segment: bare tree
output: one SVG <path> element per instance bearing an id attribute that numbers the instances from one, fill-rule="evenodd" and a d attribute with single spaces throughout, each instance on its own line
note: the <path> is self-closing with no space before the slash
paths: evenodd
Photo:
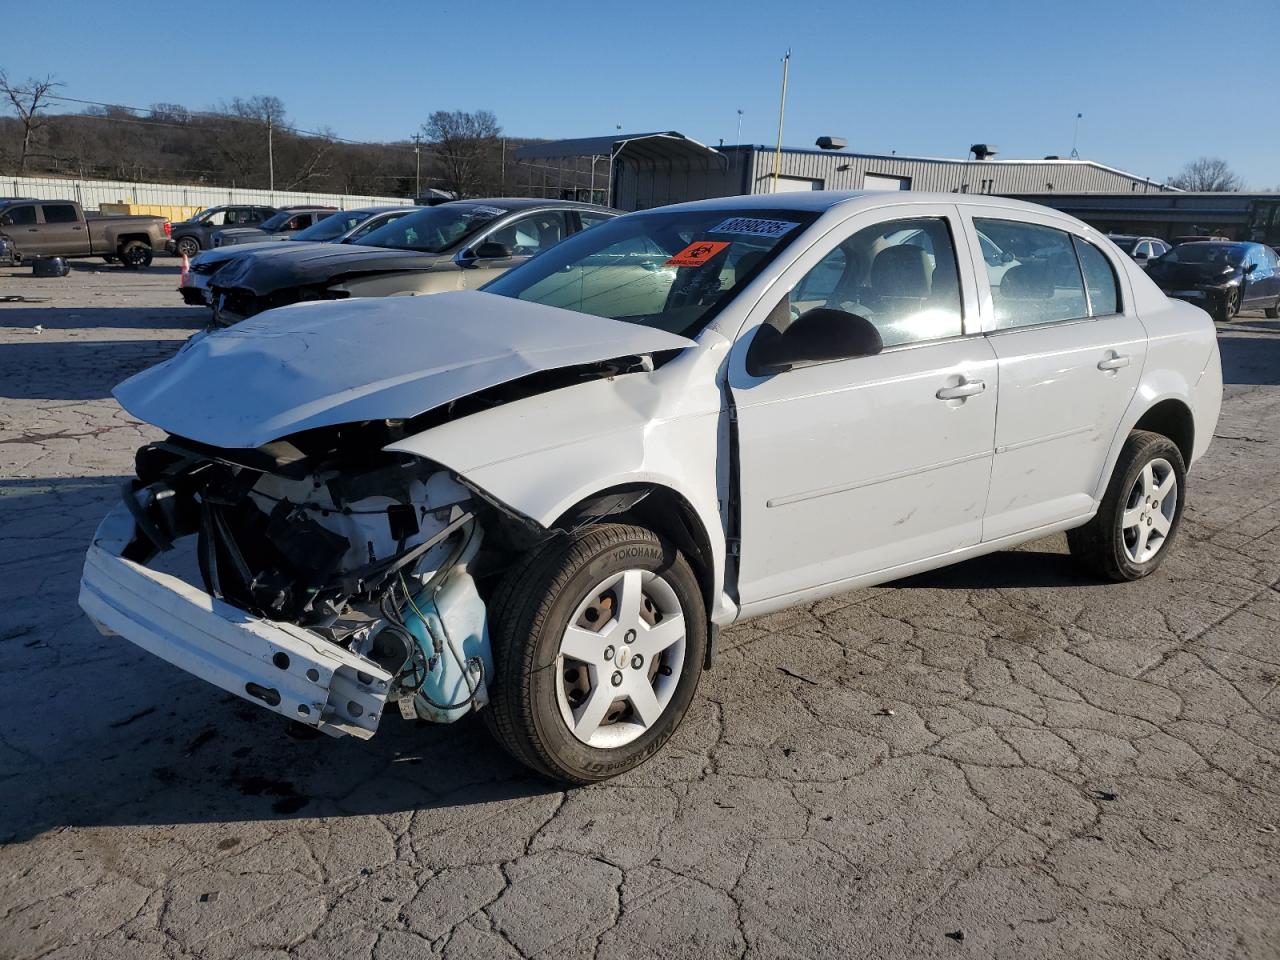
<path id="1" fill-rule="evenodd" d="M 1242 189 L 1243 181 L 1229 166 L 1224 159 L 1212 157 L 1201 157 L 1184 165 L 1180 172 L 1169 179 L 1169 184 L 1183 190 L 1205 192 L 1235 192 Z"/>
<path id="2" fill-rule="evenodd" d="M 492 181 L 494 155 L 501 129 L 494 114 L 486 109 L 472 113 L 461 111 L 435 111 L 422 126 L 423 133 L 436 147 L 435 154 L 443 186 L 459 198 L 476 195 L 482 186 Z"/>
<path id="3" fill-rule="evenodd" d="M 25 174 L 33 134 L 47 123 L 47 117 L 38 115 L 41 108 L 46 107 L 53 90 L 64 85 L 54 79 L 52 75 L 48 75 L 43 79 L 32 77 L 28 78 L 22 87 L 11 82 L 4 71 L 0 70 L 0 89 L 17 113 L 23 128 L 23 134 L 20 158 L 20 172 Z"/>

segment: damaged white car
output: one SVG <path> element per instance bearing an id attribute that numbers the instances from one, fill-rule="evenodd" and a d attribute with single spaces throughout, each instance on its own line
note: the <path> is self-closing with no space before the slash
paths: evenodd
<path id="1" fill-rule="evenodd" d="M 444 723 L 478 710 L 513 756 L 546 775 L 578 784 L 614 776 L 653 755 L 677 728 L 712 657 L 716 630 L 739 619 L 947 564 L 1061 530 L 1086 566 L 1117 581 L 1148 575 L 1172 549 L 1186 497 L 1186 467 L 1206 450 L 1219 412 L 1222 373 L 1212 323 L 1199 309 L 1166 298 L 1137 266 L 1091 227 L 1052 211 L 994 197 L 817 193 L 710 200 L 628 215 L 572 237 L 475 293 L 296 304 L 204 337 L 115 389 L 122 406 L 169 436 L 141 449 L 123 504 L 103 521 L 86 558 L 80 603 L 98 625 L 227 690 L 330 735 L 373 736 L 387 710 Z"/>

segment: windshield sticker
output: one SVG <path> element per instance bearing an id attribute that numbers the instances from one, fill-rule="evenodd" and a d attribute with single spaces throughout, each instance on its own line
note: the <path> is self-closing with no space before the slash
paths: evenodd
<path id="1" fill-rule="evenodd" d="M 501 216 L 509 211 L 502 208 L 498 208 L 493 206 L 480 205 L 472 208 L 475 213 L 491 216 Z"/>
<path id="2" fill-rule="evenodd" d="M 730 234 L 774 238 L 780 238 L 799 225 L 794 222 L 743 217 L 734 217 L 725 220 L 718 225 L 709 229 L 708 233 Z"/>
<path id="3" fill-rule="evenodd" d="M 665 262 L 665 266 L 686 267 L 700 267 L 730 246 L 730 242 L 724 241 L 695 241 Z"/>

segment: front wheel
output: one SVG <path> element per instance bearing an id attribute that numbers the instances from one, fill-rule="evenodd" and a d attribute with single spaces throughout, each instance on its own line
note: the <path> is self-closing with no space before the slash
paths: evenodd
<path id="1" fill-rule="evenodd" d="M 1215 319 L 1221 322 L 1229 322 L 1239 313 L 1241 302 L 1240 292 L 1238 288 L 1233 288 L 1227 292 L 1225 296 L 1218 306 Z"/>
<path id="2" fill-rule="evenodd" d="M 583 784 L 607 779 L 635 767 L 658 751 L 678 727 L 695 693 L 705 657 L 708 628 L 701 587 L 685 556 L 650 530 L 623 524 L 600 524 L 549 541 L 508 577 L 493 601 L 495 675 L 487 721 L 499 742 L 517 759 L 546 776 L 568 783 Z"/>
<path id="3" fill-rule="evenodd" d="M 1171 550 L 1181 521 L 1186 491 L 1186 469 L 1179 448 L 1164 435 L 1143 431 L 1133 431 L 1124 445 L 1097 513 L 1087 525 L 1068 531 L 1068 543 L 1073 556 L 1092 571 L 1119 582 L 1141 579 L 1156 570 Z"/>
<path id="4" fill-rule="evenodd" d="M 151 247 L 139 241 L 130 241 L 124 245 L 119 254 L 120 261 L 123 267 L 130 269 L 139 269 L 147 267 L 152 263 L 153 255 Z"/>

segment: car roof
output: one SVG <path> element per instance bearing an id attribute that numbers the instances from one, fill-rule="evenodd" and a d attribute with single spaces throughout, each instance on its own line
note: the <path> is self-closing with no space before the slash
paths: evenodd
<path id="1" fill-rule="evenodd" d="M 407 203 L 396 205 L 385 205 L 356 208 L 340 211 L 345 213 L 362 214 L 367 216 L 371 216 L 387 212 L 397 211 L 401 210 L 412 211 L 420 209 L 418 206 Z"/>
<path id="2" fill-rule="evenodd" d="M 487 205 L 512 210 L 540 207 L 549 207 L 618 212 L 601 205 L 578 201 L 549 198 L 468 198 L 468 199 L 448 201 L 444 204 L 439 204 L 435 206 L 443 206 L 454 203 L 466 203 Z"/>
<path id="3" fill-rule="evenodd" d="M 994 195 L 901 191 L 799 191 L 777 194 L 761 194 L 721 197 L 682 203 L 656 209 L 667 210 L 746 210 L 759 209 L 825 212 L 839 205 L 848 205 L 851 209 L 880 207 L 889 199 L 895 202 L 917 204 L 960 203 L 1006 209 L 1016 209 L 1042 213 L 1049 209 L 1040 205 Z"/>

